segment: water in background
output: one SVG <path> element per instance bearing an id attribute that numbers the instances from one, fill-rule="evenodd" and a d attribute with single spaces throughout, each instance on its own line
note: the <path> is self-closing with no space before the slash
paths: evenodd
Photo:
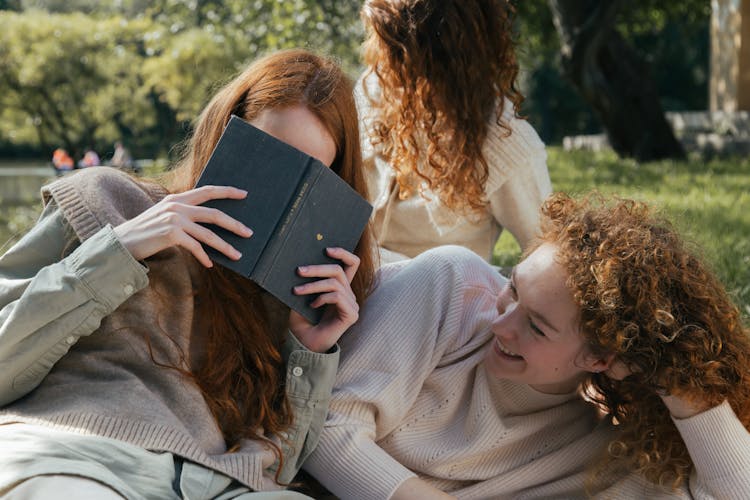
<path id="1" fill-rule="evenodd" d="M 34 224 L 41 210 L 40 187 L 55 178 L 54 172 L 51 166 L 42 162 L 12 162 L 0 161 L 0 249 L 7 249 L 9 245 L 16 241 Z"/>

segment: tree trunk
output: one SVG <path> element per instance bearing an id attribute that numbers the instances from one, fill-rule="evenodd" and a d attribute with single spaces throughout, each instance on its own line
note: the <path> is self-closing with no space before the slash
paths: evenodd
<path id="1" fill-rule="evenodd" d="M 563 71 L 581 95 L 592 107 L 606 132 L 613 149 L 622 157 L 632 157 L 640 161 L 656 160 L 666 158 L 684 158 L 685 154 L 681 144 L 677 141 L 661 107 L 657 90 L 647 65 L 624 40 L 614 27 L 615 20 L 620 0 L 548 0 L 556 30 L 560 38 Z"/>

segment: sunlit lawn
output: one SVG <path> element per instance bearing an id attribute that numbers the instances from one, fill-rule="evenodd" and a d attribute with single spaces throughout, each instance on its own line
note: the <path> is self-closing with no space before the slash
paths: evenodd
<path id="1" fill-rule="evenodd" d="M 554 189 L 572 194 L 585 193 L 593 189 L 603 193 L 614 193 L 620 196 L 650 202 L 664 211 L 681 231 L 685 238 L 696 245 L 710 263 L 740 306 L 746 317 L 750 317 L 750 158 L 703 161 L 695 159 L 683 162 L 668 161 L 639 164 L 633 161 L 619 159 L 612 153 L 566 152 L 558 148 L 550 148 L 548 163 Z M 515 263 L 520 253 L 517 244 L 506 231 L 494 251 L 497 264 L 507 266 Z"/>

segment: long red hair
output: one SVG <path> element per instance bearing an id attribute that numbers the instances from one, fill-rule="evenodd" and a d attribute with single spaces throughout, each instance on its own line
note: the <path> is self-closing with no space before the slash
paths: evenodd
<path id="1" fill-rule="evenodd" d="M 511 129 L 501 118 L 506 105 L 512 105 L 515 113 L 523 100 L 516 83 L 518 72 L 512 29 L 514 9 L 508 0 L 366 0 L 360 13 L 367 32 L 363 56 L 368 69 L 363 80 L 364 90 L 375 112 L 369 133 L 371 142 L 396 172 L 401 198 L 410 197 L 424 181 L 446 206 L 461 212 L 481 209 L 487 204 L 484 188 L 488 175 L 488 167 L 482 152 L 490 121 L 494 119 L 509 136 Z M 378 79 L 380 96 L 368 96 L 367 79 L 371 74 Z"/>
<path id="2" fill-rule="evenodd" d="M 258 433 L 261 428 L 266 435 L 278 434 L 291 424 L 293 416 L 285 394 L 285 369 L 280 352 L 283 331 L 272 331 L 270 318 L 263 301 L 263 292 L 253 283 L 218 266 L 203 270 L 200 286 L 195 292 L 196 312 L 206 325 L 205 348 L 201 362 L 190 374 L 200 388 L 230 448 L 243 439 L 265 439 Z M 337 152 L 331 168 L 363 196 L 367 196 L 362 166 L 357 119 L 352 83 L 334 62 L 303 50 L 297 49 L 277 52 L 257 60 L 218 92 L 201 113 L 179 164 L 163 180 L 171 192 L 182 192 L 194 186 L 231 115 L 235 114 L 249 121 L 265 110 L 302 104 L 319 118 L 333 138 Z M 355 251 L 362 263 L 351 285 L 361 304 L 372 283 L 374 272 L 373 240 L 368 229 L 362 237 Z"/>

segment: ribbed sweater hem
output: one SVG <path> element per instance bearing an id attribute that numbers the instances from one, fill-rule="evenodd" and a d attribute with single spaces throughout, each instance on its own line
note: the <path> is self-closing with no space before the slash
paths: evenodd
<path id="1" fill-rule="evenodd" d="M 270 481 L 263 481 L 263 468 L 258 455 L 250 455 L 239 452 L 229 454 L 209 455 L 196 445 L 194 438 L 164 426 L 100 415 L 70 413 L 53 415 L 48 418 L 39 418 L 5 412 L 0 417 L 0 424 L 22 423 L 54 428 L 82 435 L 90 435 L 120 440 L 151 451 L 169 452 L 188 460 L 215 470 L 235 479 L 254 490 L 268 489 Z"/>

